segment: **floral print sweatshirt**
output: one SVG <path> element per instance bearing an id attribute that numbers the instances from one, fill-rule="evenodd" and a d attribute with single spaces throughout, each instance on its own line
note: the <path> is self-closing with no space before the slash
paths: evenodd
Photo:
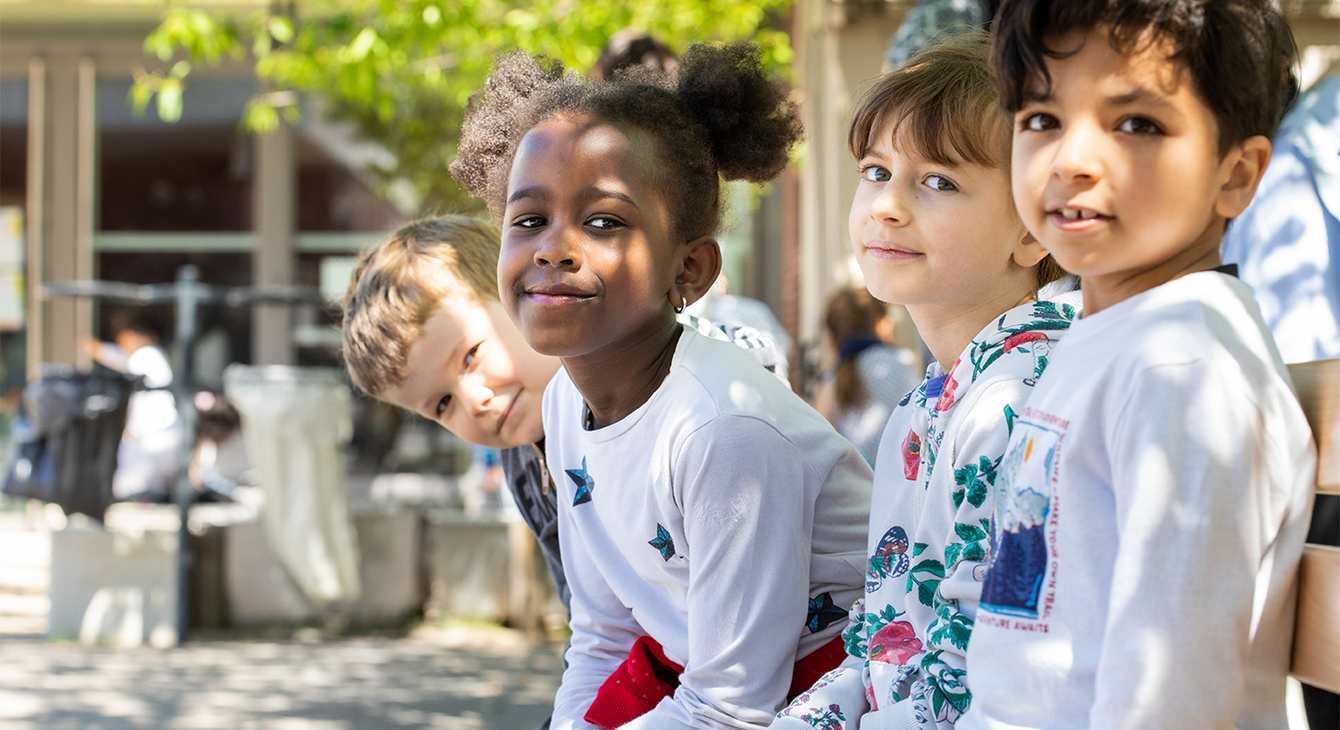
<path id="1" fill-rule="evenodd" d="M 892 414 L 878 452 L 868 538 L 868 564 L 864 597 L 853 607 L 844 637 L 849 658 L 780 713 L 772 728 L 820 728 L 824 730 L 950 728 L 972 703 L 964 662 L 981 589 L 993 510 L 992 486 L 1015 419 L 1046 366 L 1051 348 L 1077 315 L 1081 296 L 1075 291 L 1048 301 L 1031 302 L 1005 312 L 975 336 L 948 373 L 932 362 L 925 381 L 903 399 Z"/>

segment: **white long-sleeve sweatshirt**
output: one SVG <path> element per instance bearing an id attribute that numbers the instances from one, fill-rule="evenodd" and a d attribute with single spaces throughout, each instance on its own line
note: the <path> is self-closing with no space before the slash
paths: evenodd
<path id="1" fill-rule="evenodd" d="M 1248 286 L 1219 272 L 1200 272 L 1174 280 L 1078 320 L 1053 352 L 1051 362 L 1016 424 L 996 481 L 996 525 L 967 666 L 973 682 L 974 705 L 959 723 L 960 730 L 1027 728 L 1081 729 L 1284 728 L 1285 683 L 1292 641 L 1296 570 L 1309 518 L 1316 457 L 1309 428 Z"/>
<path id="2" fill-rule="evenodd" d="M 634 640 L 647 634 L 661 644 L 668 658 L 684 667 L 676 693 L 625 728 L 765 728 L 784 701 L 795 661 L 838 637 L 863 583 L 865 526 L 872 474 L 862 455 L 818 414 L 738 347 L 685 330 L 679 338 L 669 374 L 648 402 L 615 424 L 587 431 L 583 397 L 562 369 L 551 382 L 543 398 L 547 461 L 559 490 L 559 524 L 562 558 L 572 595 L 572 639 L 551 725 L 556 730 L 592 727 L 582 719 L 601 684 L 625 658 Z"/>
<path id="3" fill-rule="evenodd" d="M 1075 317 L 1080 296 L 1077 292 L 1049 301 L 1027 303 L 1003 313 L 976 335 L 946 374 L 936 362 L 928 368 L 927 379 L 895 408 L 878 451 L 867 547 L 869 557 L 864 600 L 853 613 L 845 635 L 849 659 L 785 709 L 774 723 L 774 729 L 871 730 L 950 729 L 973 701 L 965 661 L 979 595 L 993 507 L 992 490 L 1016 414 L 1021 411 L 1052 349 Z"/>

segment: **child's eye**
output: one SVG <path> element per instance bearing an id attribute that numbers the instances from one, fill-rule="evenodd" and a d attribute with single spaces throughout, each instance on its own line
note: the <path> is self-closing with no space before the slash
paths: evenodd
<path id="1" fill-rule="evenodd" d="M 437 418 L 441 418 L 443 413 L 448 409 L 451 401 L 451 395 L 447 394 L 442 397 L 437 404 L 435 414 Z"/>
<path id="2" fill-rule="evenodd" d="M 927 176 L 923 182 L 923 184 L 932 189 L 938 191 L 956 191 L 957 187 L 952 181 L 941 175 L 933 174 Z"/>
<path id="3" fill-rule="evenodd" d="M 464 366 L 469 367 L 475 359 L 481 345 L 477 344 L 467 352 L 464 358 Z"/>
<path id="4" fill-rule="evenodd" d="M 513 226 L 521 228 L 537 228 L 543 226 L 547 222 L 543 217 L 536 215 L 524 215 L 513 221 Z"/>
<path id="5" fill-rule="evenodd" d="M 623 227 L 623 223 L 615 218 L 604 216 L 595 216 L 588 220 L 588 225 L 599 230 L 612 230 Z"/>
<path id="6" fill-rule="evenodd" d="M 865 165 L 860 170 L 860 175 L 863 180 L 870 182 L 885 182 L 891 179 L 891 173 L 886 169 L 877 165 Z"/>
<path id="7" fill-rule="evenodd" d="M 1019 123 L 1019 129 L 1027 131 L 1046 131 L 1059 127 L 1059 123 L 1057 119 L 1049 114 L 1041 113 L 1034 113 L 1026 116 L 1021 119 Z"/>
<path id="8" fill-rule="evenodd" d="M 1144 117 L 1130 117 L 1121 121 L 1117 129 L 1124 133 L 1139 135 L 1153 135 L 1162 134 L 1163 131 L 1159 125 L 1154 121 Z"/>

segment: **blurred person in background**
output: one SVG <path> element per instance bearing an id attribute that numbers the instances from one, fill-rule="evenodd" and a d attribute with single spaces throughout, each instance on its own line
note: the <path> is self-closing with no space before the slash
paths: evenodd
<path id="1" fill-rule="evenodd" d="M 835 292 L 828 301 L 825 314 L 825 345 L 835 357 L 836 367 L 824 376 L 814 396 L 814 407 L 829 420 L 840 433 L 854 443 L 873 465 L 884 428 L 894 407 L 922 379 L 916 369 L 915 356 L 909 350 L 892 346 L 893 326 L 884 303 L 876 299 L 865 288 L 846 288 Z"/>
<path id="2" fill-rule="evenodd" d="M 119 500 L 167 502 L 177 470 L 181 435 L 174 395 L 167 389 L 173 381 L 173 373 L 167 357 L 159 344 L 159 332 L 148 319 L 138 312 L 114 318 L 116 332 L 113 342 L 102 342 L 88 334 L 79 339 L 80 347 L 99 364 L 117 371 L 142 377 L 144 389 L 131 395 L 125 430 L 117 452 L 117 468 L 113 477 L 113 497 Z"/>

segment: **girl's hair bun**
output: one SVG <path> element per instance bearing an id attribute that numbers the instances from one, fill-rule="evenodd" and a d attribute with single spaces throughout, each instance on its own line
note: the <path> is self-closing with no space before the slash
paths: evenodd
<path id="1" fill-rule="evenodd" d="M 790 148 L 802 138 L 803 129 L 795 103 L 789 100 L 782 85 L 764 70 L 758 45 L 740 42 L 722 45 L 695 44 L 680 58 L 676 92 L 689 114 L 702 125 L 711 144 L 713 156 L 723 179 L 765 182 L 777 176 L 786 166 Z"/>

